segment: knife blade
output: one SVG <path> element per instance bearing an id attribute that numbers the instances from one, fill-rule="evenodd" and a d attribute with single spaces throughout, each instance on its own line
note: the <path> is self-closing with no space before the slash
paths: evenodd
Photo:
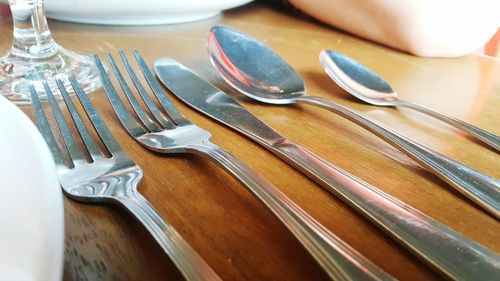
<path id="1" fill-rule="evenodd" d="M 170 58 L 160 58 L 155 63 L 154 68 L 159 79 L 174 95 L 193 108 L 218 121 L 234 129 L 265 147 L 282 159 L 305 174 L 328 191 L 341 199 L 367 218 L 397 241 L 442 273 L 456 280 L 493 280 L 500 272 L 500 255 L 473 241 L 371 185 L 326 161 L 303 147 L 292 142 L 268 126 L 243 107 L 230 96 L 198 76 L 182 64 Z"/>

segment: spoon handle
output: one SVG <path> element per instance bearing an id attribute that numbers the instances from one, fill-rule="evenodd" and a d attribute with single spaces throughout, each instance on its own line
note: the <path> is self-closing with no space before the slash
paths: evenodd
<path id="1" fill-rule="evenodd" d="M 275 154 L 306 174 L 313 179 L 328 191 L 340 198 L 362 214 L 391 236 L 398 242 L 421 257 L 431 265 L 454 280 L 496 280 L 500 271 L 500 256 L 481 245 L 463 236 L 459 233 L 436 221 L 415 209 L 361 180 L 338 168 L 304 148 L 287 140 L 283 140 L 269 147 Z"/>
<path id="2" fill-rule="evenodd" d="M 489 132 L 458 119 L 442 114 L 426 107 L 421 105 L 409 102 L 403 101 L 398 101 L 394 104 L 397 106 L 405 107 L 413 109 L 429 115 L 446 123 L 470 134 L 500 152 L 500 137 L 493 134 Z"/>
<path id="3" fill-rule="evenodd" d="M 353 280 L 369 280 L 390 281 L 396 279 L 381 269 L 327 229 L 276 188 L 268 181 L 243 162 L 211 142 L 205 142 L 198 145 L 190 145 L 189 149 L 198 154 L 209 157 L 240 180 L 263 204 L 267 206 L 301 243 L 311 255 L 325 271 L 332 280 L 346 281 Z"/>
<path id="4" fill-rule="evenodd" d="M 439 177 L 457 190 L 492 214 L 498 219 L 500 218 L 500 182 L 497 180 L 454 160 L 447 157 L 423 145 L 409 139 L 399 134 L 379 123 L 343 106 L 320 97 L 302 97 L 295 100 L 322 107 L 338 114 L 352 121 L 378 136 L 404 153 L 416 161 L 430 172 Z"/>

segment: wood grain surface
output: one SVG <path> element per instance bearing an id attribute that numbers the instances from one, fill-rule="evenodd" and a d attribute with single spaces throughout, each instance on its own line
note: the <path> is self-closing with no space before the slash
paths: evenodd
<path id="1" fill-rule="evenodd" d="M 323 49 L 334 49 L 353 57 L 387 79 L 403 99 L 415 101 L 500 135 L 500 60 L 474 55 L 453 59 L 429 59 L 410 56 L 352 36 L 305 18 L 274 9 L 262 4 L 251 4 L 225 13 L 218 17 L 189 24 L 141 27 L 84 25 L 50 21 L 49 25 L 57 42 L 68 49 L 103 55 L 110 52 L 116 55 L 117 49 L 137 48 L 151 65 L 157 57 L 169 56 L 180 61 L 216 84 L 227 89 L 210 65 L 205 45 L 207 32 L 215 24 L 229 25 L 253 36 L 266 43 L 298 70 L 305 80 L 309 94 L 325 97 L 359 111 L 409 137 L 491 176 L 500 179 L 499 158 L 497 153 L 441 122 L 412 110 L 375 107 L 353 99 L 331 81 L 318 63 L 318 54 Z M 102 89 L 88 95 L 127 154 L 143 169 L 145 176 L 138 189 L 217 272 L 225 280 L 327 280 L 326 275 L 280 222 L 238 182 L 210 161 L 195 156 L 155 154 L 141 147 L 128 136 L 115 116 Z M 276 130 L 342 168 L 432 217 L 495 251 L 500 253 L 500 226 L 497 220 L 478 208 L 445 183 L 423 169 L 408 157 L 370 133 L 333 113 L 309 106 L 282 107 L 259 104 L 235 95 L 242 104 Z M 194 123 L 210 131 L 214 142 L 246 162 L 330 230 L 389 273 L 402 280 L 438 280 L 443 278 L 338 199 L 261 147 L 233 131 L 199 114 L 172 97 L 182 113 Z M 143 227 L 129 214 L 118 206 L 84 204 L 65 198 L 66 247 L 65 251 L 64 280 L 179 280 L 183 278 Z M 0 17 L 0 52 L 5 52 L 10 48 L 12 24 L 9 15 Z"/>

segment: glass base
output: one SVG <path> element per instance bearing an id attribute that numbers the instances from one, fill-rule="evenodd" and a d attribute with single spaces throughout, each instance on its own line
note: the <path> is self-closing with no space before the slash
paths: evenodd
<path id="1" fill-rule="evenodd" d="M 53 55 L 46 58 L 29 58 L 17 55 L 12 51 L 8 53 L 0 59 L 0 94 L 17 104 L 31 104 L 30 91 L 30 85 L 34 85 L 41 100 L 46 100 L 46 94 L 42 82 L 47 81 L 55 97 L 61 98 L 55 79 L 61 79 L 69 94 L 74 93 L 68 78 L 72 74 L 79 82 L 86 93 L 92 92 L 101 86 L 97 69 L 91 57 L 86 55 L 73 52 L 58 46 L 58 51 Z"/>

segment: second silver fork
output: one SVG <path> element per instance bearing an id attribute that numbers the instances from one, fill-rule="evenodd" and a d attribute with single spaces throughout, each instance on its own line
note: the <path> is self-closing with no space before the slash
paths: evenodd
<path id="1" fill-rule="evenodd" d="M 282 222 L 302 244 L 331 278 L 335 280 L 393 280 L 392 276 L 382 270 L 328 230 L 277 189 L 269 182 L 244 163 L 210 141 L 210 133 L 188 121 L 172 104 L 138 52 L 134 50 L 134 55 L 144 76 L 152 91 L 163 108 L 164 113 L 160 110 L 149 96 L 136 75 L 123 51 L 119 52 L 128 74 L 143 102 L 149 110 L 149 114 L 144 111 L 126 81 L 112 56 L 108 55 L 109 61 L 126 97 L 140 122 L 136 121 L 128 111 L 116 91 L 111 81 L 105 72 L 101 61 L 96 54 L 94 57 L 105 91 L 115 111 L 121 122 L 130 135 L 146 148 L 163 153 L 191 153 L 207 156 L 228 171 L 239 180 L 279 218 Z"/>

